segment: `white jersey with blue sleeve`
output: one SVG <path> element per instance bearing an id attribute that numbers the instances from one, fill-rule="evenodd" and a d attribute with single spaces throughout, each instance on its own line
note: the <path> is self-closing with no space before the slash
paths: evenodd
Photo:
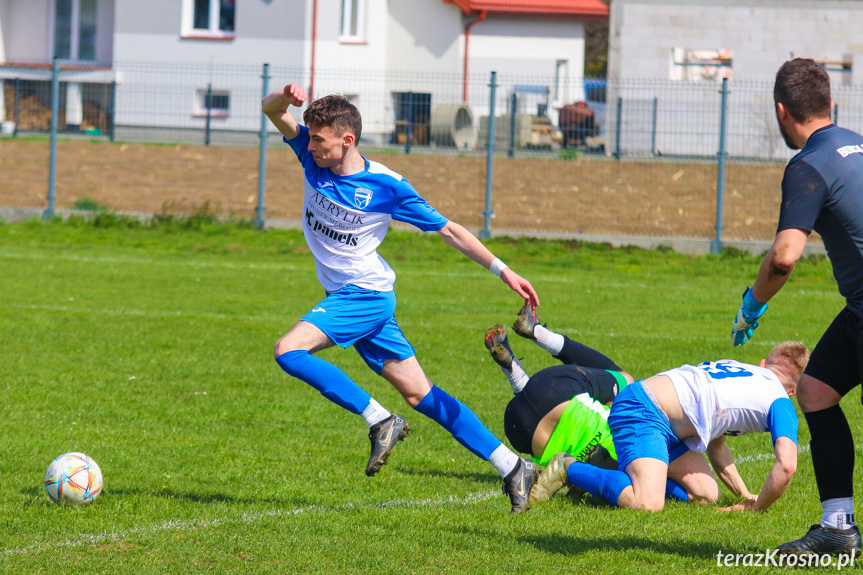
<path id="1" fill-rule="evenodd" d="M 697 431 L 697 436 L 684 439 L 684 443 L 693 451 L 704 452 L 711 441 L 721 435 L 734 436 L 746 433 L 770 431 L 774 444 L 778 437 L 787 437 L 797 443 L 798 419 L 792 403 L 778 377 L 769 369 L 732 360 L 721 360 L 712 362 L 704 362 L 696 366 L 686 365 L 662 373 L 670 378 L 675 388 L 683 410 Z"/>
<path id="2" fill-rule="evenodd" d="M 307 148 L 310 140 L 308 128 L 300 125 L 300 133 L 291 140 L 285 139 L 296 154 L 304 169 L 304 197 L 302 219 L 304 236 L 315 260 L 318 279 L 327 292 L 332 293 L 349 284 L 377 291 L 392 291 L 396 274 L 376 250 L 386 235 L 391 219 L 409 223 L 424 231 L 437 231 L 444 227 L 448 221 L 424 200 L 406 179 L 379 163 L 365 159 L 365 168 L 362 172 L 348 176 L 339 176 L 327 168 L 319 168 Z"/>

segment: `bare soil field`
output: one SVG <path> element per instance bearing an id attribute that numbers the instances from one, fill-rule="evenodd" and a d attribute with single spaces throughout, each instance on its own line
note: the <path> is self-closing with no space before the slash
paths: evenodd
<path id="1" fill-rule="evenodd" d="M 491 230 L 532 233 L 711 238 L 715 235 L 717 165 L 711 162 L 656 160 L 635 161 L 588 156 L 568 160 L 550 156 L 530 158 L 494 158 Z M 81 140 L 59 142 L 55 202 L 56 209 L 71 209 L 79 199 L 89 198 L 119 213 L 189 213 L 205 205 L 220 215 L 253 218 L 257 201 L 259 150 L 251 148 L 115 143 Z M 408 178 L 424 197 L 444 215 L 472 229 L 482 229 L 486 182 L 485 156 L 440 156 L 421 151 L 408 155 L 370 149 L 363 152 L 370 159 L 379 161 Z M 731 163 L 727 166 L 724 206 L 724 238 L 730 240 L 770 240 L 774 236 L 781 194 L 780 187 L 784 163 Z M 0 137 L 0 206 L 45 208 L 48 187 L 49 143 Z M 299 220 L 302 191 L 302 172 L 289 147 L 270 147 L 267 156 L 265 218 L 277 220 Z"/>

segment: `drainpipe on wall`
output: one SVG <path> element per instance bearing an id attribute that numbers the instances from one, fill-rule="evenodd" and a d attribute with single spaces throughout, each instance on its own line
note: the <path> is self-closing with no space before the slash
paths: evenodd
<path id="1" fill-rule="evenodd" d="M 312 26 L 311 35 L 311 51 L 310 74 L 310 80 L 308 96 L 308 101 L 312 101 L 314 97 L 315 61 L 316 51 L 316 40 L 317 16 L 318 0 L 313 0 Z"/>
<path id="2" fill-rule="evenodd" d="M 468 100 L 468 80 L 469 58 L 469 43 L 470 31 L 472 27 L 485 19 L 487 14 L 487 10 L 482 10 L 477 18 L 468 23 L 465 27 L 465 40 L 464 63 L 463 94 L 463 100 L 466 104 Z"/>

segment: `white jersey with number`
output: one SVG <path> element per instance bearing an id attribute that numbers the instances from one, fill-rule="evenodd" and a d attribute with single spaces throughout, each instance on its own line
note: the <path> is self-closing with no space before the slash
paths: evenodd
<path id="1" fill-rule="evenodd" d="M 721 360 L 712 362 L 704 362 L 696 366 L 686 365 L 658 374 L 668 376 L 672 381 L 683 410 L 697 431 L 697 436 L 684 439 L 685 444 L 693 451 L 704 452 L 711 441 L 721 435 L 735 436 L 746 433 L 770 431 L 774 442 L 778 436 L 790 437 L 796 444 L 798 423 L 795 409 L 778 377 L 769 369 L 732 360 Z"/>
<path id="2" fill-rule="evenodd" d="M 382 165 L 365 159 L 365 168 L 362 172 L 348 176 L 339 176 L 327 168 L 318 168 L 307 148 L 310 140 L 308 128 L 301 126 L 299 135 L 290 140 L 285 139 L 297 155 L 304 169 L 305 190 L 302 217 L 305 239 L 315 259 L 317 275 L 324 289 L 331 294 L 347 284 L 382 292 L 392 290 L 396 274 L 376 251 L 386 234 L 392 220 L 410 223 L 424 231 L 438 231 L 446 225 L 447 219 L 442 216 L 422 198 L 406 179 Z"/>

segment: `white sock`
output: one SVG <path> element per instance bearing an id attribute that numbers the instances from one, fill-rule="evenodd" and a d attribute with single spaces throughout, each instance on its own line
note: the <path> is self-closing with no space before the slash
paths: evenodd
<path id="1" fill-rule="evenodd" d="M 368 406 L 361 414 L 368 425 L 370 427 L 390 417 L 391 413 L 380 405 L 376 400 L 372 398 Z"/>
<path id="2" fill-rule="evenodd" d="M 522 391 L 531 377 L 526 373 L 518 360 L 513 356 L 512 366 L 510 370 L 501 367 L 501 371 L 503 372 L 512 388 L 514 394 L 518 394 Z"/>
<path id="3" fill-rule="evenodd" d="M 849 498 L 838 498 L 827 500 L 822 502 L 822 506 L 823 512 L 821 521 L 821 525 L 825 527 L 831 527 L 839 529 L 846 529 L 855 525 L 854 514 L 853 497 Z"/>
<path id="4" fill-rule="evenodd" d="M 489 459 L 489 460 L 501 476 L 502 478 L 506 478 L 509 474 L 516 466 L 520 460 L 519 456 L 506 447 L 506 446 L 502 444 L 493 451 Z"/>
<path id="5" fill-rule="evenodd" d="M 534 335 L 536 343 L 542 348 L 554 356 L 559 355 L 563 348 L 564 344 L 564 336 L 551 331 L 544 326 L 537 324 L 534 328 Z"/>

